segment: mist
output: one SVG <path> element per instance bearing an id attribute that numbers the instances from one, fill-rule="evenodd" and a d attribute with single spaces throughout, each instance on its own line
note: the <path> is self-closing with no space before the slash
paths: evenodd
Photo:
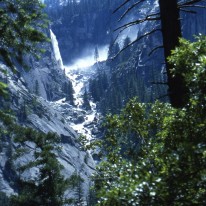
<path id="1" fill-rule="evenodd" d="M 86 68 L 91 66 L 95 64 L 96 62 L 94 55 L 95 47 L 91 48 L 88 48 L 83 51 L 83 55 L 79 58 L 73 60 L 71 64 L 67 65 L 66 64 L 66 69 L 69 70 L 76 70 L 80 68 Z M 98 61 L 105 61 L 107 58 L 108 53 L 108 49 L 109 45 L 105 45 L 105 46 L 98 47 L 99 56 Z"/>

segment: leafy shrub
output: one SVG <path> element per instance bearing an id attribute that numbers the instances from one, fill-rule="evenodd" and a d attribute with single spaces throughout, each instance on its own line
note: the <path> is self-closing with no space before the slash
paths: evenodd
<path id="1" fill-rule="evenodd" d="M 172 108 L 170 104 L 157 102 L 154 104 L 145 104 L 139 103 L 135 100 L 130 101 L 120 115 L 108 116 L 106 123 L 108 130 L 102 146 L 107 158 L 100 164 L 94 177 L 95 187 L 98 199 L 97 205 L 106 206 L 110 205 L 117 206 L 153 205 L 151 206 L 168 205 L 182 206 L 185 205 L 205 205 L 206 183 L 206 121 L 205 113 L 206 109 L 206 87 L 205 83 L 206 71 L 206 37 L 197 37 L 197 42 L 191 43 L 182 39 L 180 41 L 180 47 L 173 51 L 169 60 L 174 66 L 174 75 L 180 73 L 184 78 L 184 83 L 188 87 L 187 104 L 184 108 L 180 109 Z"/>

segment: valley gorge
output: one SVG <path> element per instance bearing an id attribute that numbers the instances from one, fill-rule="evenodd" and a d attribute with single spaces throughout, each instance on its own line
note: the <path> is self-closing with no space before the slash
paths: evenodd
<path id="1" fill-rule="evenodd" d="M 121 32 L 116 40 L 117 31 L 113 31 L 121 25 L 142 17 L 148 13 L 158 12 L 158 1 L 153 0 L 145 1 L 145 5 L 135 8 L 122 21 L 118 21 L 122 14 L 123 10 L 119 10 L 113 14 L 118 5 L 125 1 L 111 0 L 82 0 L 78 1 L 64 0 L 44 0 L 43 3 L 47 6 L 43 9 L 47 14 L 50 21 L 48 27 L 44 31 L 50 41 L 41 43 L 45 52 L 37 59 L 30 54 L 24 55 L 24 61 L 29 69 L 25 69 L 17 60 L 14 65 L 17 73 L 13 72 L 1 58 L 0 63 L 0 81 L 8 85 L 8 97 L 0 96 L 0 110 L 12 118 L 15 124 L 23 128 L 30 128 L 40 133 L 47 134 L 51 132 L 57 134 L 60 140 L 54 144 L 56 149 L 52 151 L 62 167 L 60 172 L 64 179 L 68 179 L 70 185 L 64 192 L 63 196 L 71 201 L 63 205 L 72 206 L 92 206 L 96 205 L 95 193 L 90 190 L 94 183 L 92 179 L 100 162 L 103 151 L 99 148 L 86 150 L 81 138 L 86 139 L 86 145 L 97 140 L 102 141 L 106 133 L 105 122 L 105 117 L 109 114 L 120 114 L 122 110 L 132 98 L 137 97 L 140 102 L 147 104 L 154 103 L 156 100 L 168 104 L 167 80 L 163 55 L 163 49 L 152 50 L 162 44 L 161 33 L 157 32 L 152 35 L 142 39 L 122 52 L 119 51 L 139 36 L 144 35 L 147 31 L 160 26 L 158 22 L 147 22 L 133 27 Z M 0 120 L 1 133 L 0 152 L 0 204 L 5 201 L 5 206 L 10 206 L 6 199 L 13 195 L 17 195 L 21 188 L 18 183 L 19 179 L 24 181 L 37 178 L 42 166 L 34 166 L 21 173 L 18 169 L 21 165 L 26 165 L 35 160 L 35 151 L 41 151 L 37 143 L 30 140 L 23 142 L 15 140 L 15 134 L 9 134 L 3 114 Z M 198 14 L 181 13 L 183 37 L 191 40 L 200 33 L 206 35 L 206 30 L 204 24 L 206 20 L 206 11 L 201 8 L 195 8 Z M 15 159 L 19 148 L 30 151 Z M 138 140 L 133 146 L 138 148 L 143 143 Z M 133 144 L 133 132 L 129 134 Z M 135 2 L 131 0 L 129 6 Z M 113 57 L 120 52 L 119 56 Z M 107 159 L 104 155 L 102 159 Z M 113 206 L 111 202 L 108 206 Z M 140 205 L 135 203 L 132 205 Z"/>

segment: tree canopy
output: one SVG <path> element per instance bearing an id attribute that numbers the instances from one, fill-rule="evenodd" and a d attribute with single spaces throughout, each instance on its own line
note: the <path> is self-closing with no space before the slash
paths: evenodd
<path id="1" fill-rule="evenodd" d="M 17 60 L 21 63 L 23 63 L 23 54 L 30 53 L 38 57 L 38 53 L 43 51 L 38 44 L 39 42 L 43 42 L 48 39 L 43 31 L 43 29 L 47 27 L 49 21 L 46 19 L 46 15 L 43 11 L 44 5 L 38 0 L 1 0 L 0 3 L 0 56 L 9 66 L 13 68 L 13 61 Z"/>
<path id="2" fill-rule="evenodd" d="M 44 52 L 44 51 L 39 44 L 41 42 L 49 41 L 45 34 L 46 33 L 42 31 L 48 26 L 48 21 L 45 13 L 43 12 L 44 6 L 39 0 L 0 0 L 0 60 L 7 64 L 15 72 L 14 65 L 15 61 L 25 66 L 23 59 L 24 54 L 31 54 L 38 58 L 40 53 Z M 6 95 L 6 84 L 0 81 L 0 95 Z M 1 69 L 0 67 L 1 72 L 6 72 Z"/>
<path id="3" fill-rule="evenodd" d="M 9 145 L 7 150 L 9 150 L 9 157 L 6 161 L 9 166 L 10 170 L 9 172 L 13 174 L 9 181 L 14 181 L 12 187 L 16 190 L 16 194 L 13 194 L 9 199 L 9 205 L 16 206 L 22 206 L 26 205 L 31 206 L 42 205 L 61 206 L 72 201 L 69 199 L 65 199 L 64 194 L 65 190 L 69 187 L 69 182 L 61 173 L 63 167 L 59 162 L 57 158 L 58 153 L 60 150 L 60 138 L 57 134 L 53 133 L 49 133 L 45 134 L 41 132 L 37 131 L 33 129 L 20 126 L 15 123 L 15 119 L 10 114 L 0 111 L 0 124 L 1 122 L 0 135 L 1 141 L 6 138 L 14 141 L 19 147 L 13 150 L 13 146 Z M 34 156 L 29 158 L 25 161 L 21 161 L 28 155 Z M 30 174 L 27 179 L 24 174 L 28 172 Z M 33 170 L 33 171 L 36 175 L 31 175 Z M 30 143 L 30 146 L 27 144 Z"/>
<path id="4" fill-rule="evenodd" d="M 206 188 L 205 170 L 206 160 L 206 123 L 205 112 L 206 108 L 205 99 L 205 77 L 206 73 L 205 68 L 206 64 L 205 57 L 206 54 L 205 49 L 206 37 L 198 37 L 196 42 L 192 43 L 183 39 L 180 40 L 180 46 L 172 51 L 172 55 L 168 60 L 173 67 L 172 74 L 180 73 L 184 78 L 184 84 L 189 88 L 188 99 L 188 104 L 183 108 L 173 108 L 170 104 L 157 102 L 154 104 L 147 104 L 139 103 L 135 100 L 130 101 L 120 115 L 108 116 L 106 123 L 107 133 L 104 141 L 102 145 L 102 149 L 105 153 L 106 157 L 99 166 L 94 181 L 98 199 L 98 205 L 104 206 L 109 205 L 119 206 L 148 205 L 202 205 L 206 204 L 205 200 Z"/>
<path id="5" fill-rule="evenodd" d="M 197 3 L 205 2 L 202 0 L 187 0 L 183 1 L 177 0 L 157 0 L 159 5 L 157 10 L 151 10 L 150 14 L 146 13 L 143 16 L 143 17 L 136 19 L 121 26 L 116 29 L 116 31 L 120 31 L 118 35 L 126 29 L 134 25 L 143 23 L 148 22 L 157 21 L 161 23 L 153 26 L 151 30 L 139 36 L 132 42 L 122 49 L 120 52 L 147 36 L 155 33 L 161 31 L 162 35 L 163 45 L 157 46 L 152 50 L 154 51 L 159 48 L 164 48 L 165 62 L 168 80 L 167 79 L 168 91 L 168 95 L 171 103 L 173 107 L 179 108 L 183 107 L 187 104 L 185 96 L 188 92 L 184 84 L 183 76 L 177 73 L 174 77 L 171 71 L 172 65 L 166 60 L 171 54 L 171 50 L 175 49 L 175 47 L 179 45 L 179 38 L 182 37 L 180 13 L 181 11 L 195 13 L 191 10 L 187 10 L 194 6 L 200 8 L 205 8 L 205 5 L 197 5 Z M 144 0 L 141 0 L 134 2 L 130 0 L 126 0 L 113 12 L 116 12 L 122 8 L 126 5 L 128 5 L 125 11 L 122 15 L 119 20 L 120 21 L 129 13 L 135 8 L 139 6 L 148 4 L 148 1 Z"/>

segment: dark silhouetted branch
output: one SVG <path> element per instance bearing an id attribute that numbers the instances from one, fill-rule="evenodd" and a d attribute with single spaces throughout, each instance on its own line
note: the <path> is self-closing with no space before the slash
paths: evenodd
<path id="1" fill-rule="evenodd" d="M 180 2 L 179 7 L 186 5 L 193 5 L 200 2 L 206 2 L 205 0 L 191 0 L 189 1 L 185 1 L 187 2 L 181 3 Z"/>
<path id="2" fill-rule="evenodd" d="M 131 0 L 125 0 L 125 2 L 124 2 L 113 11 L 113 13 L 115 13 L 121 8 L 129 2 Z"/>
<path id="3" fill-rule="evenodd" d="M 196 11 L 188 10 L 180 8 L 180 11 L 194 14 L 198 14 L 197 13 Z"/>
<path id="4" fill-rule="evenodd" d="M 152 21 L 161 20 L 160 17 L 155 17 L 153 18 L 151 17 L 157 14 L 152 14 L 147 16 L 143 19 L 139 19 L 125 24 L 115 29 L 114 31 L 117 31 L 121 29 L 126 29 L 134 25 L 140 24 L 146 21 Z"/>
<path id="5" fill-rule="evenodd" d="M 206 8 L 206 6 L 200 5 L 185 5 L 177 7 L 181 9 L 182 8 L 194 7 L 192 8 Z"/>
<path id="6" fill-rule="evenodd" d="M 158 46 L 151 50 L 149 54 L 147 55 L 150 56 L 158 49 L 161 49 L 165 47 L 162 45 L 160 46 Z"/>
<path id="7" fill-rule="evenodd" d="M 155 84 L 168 85 L 168 82 L 150 82 L 151 84 Z"/>
<path id="8" fill-rule="evenodd" d="M 130 11 L 139 4 L 145 1 L 146 0 L 141 0 L 135 3 L 125 11 L 118 21 L 120 21 L 124 18 L 127 13 L 129 13 L 129 11 Z"/>
<path id="9" fill-rule="evenodd" d="M 129 27 L 125 27 L 120 30 L 114 40 L 113 44 L 111 45 L 115 45 L 114 44 L 118 38 L 121 33 L 125 30 L 131 26 L 127 26 Z M 158 15 L 160 13 L 155 13 L 157 14 L 152 14 L 148 16 Z M 116 31 L 115 29 L 114 31 Z"/>
<path id="10" fill-rule="evenodd" d="M 141 36 L 137 38 L 133 41 L 123 48 L 112 58 L 110 59 L 113 60 L 114 59 L 119 55 L 125 50 L 132 45 L 139 41 L 145 37 L 154 33 L 158 31 L 161 32 L 161 29 L 153 29 L 152 31 L 148 32 L 143 35 L 141 35 Z"/>

